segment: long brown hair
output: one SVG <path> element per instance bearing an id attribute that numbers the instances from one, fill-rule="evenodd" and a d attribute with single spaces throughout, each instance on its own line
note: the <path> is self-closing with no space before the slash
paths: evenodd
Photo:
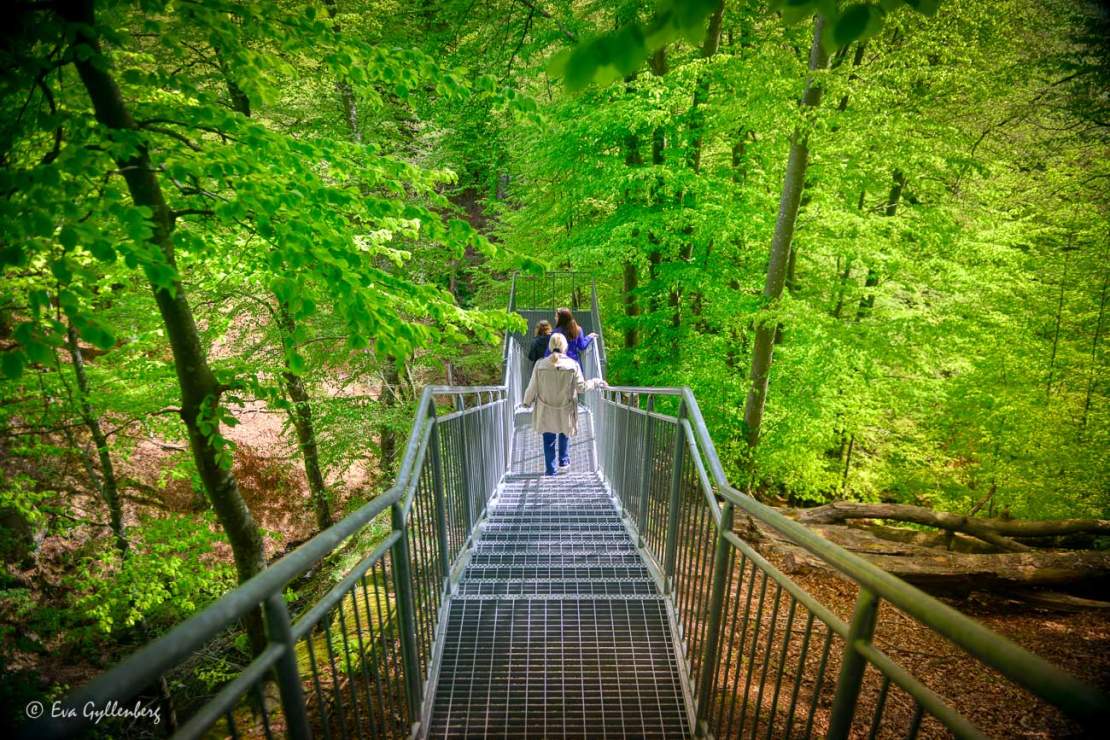
<path id="1" fill-rule="evenodd" d="M 566 336 L 568 340 L 573 341 L 579 336 L 580 330 L 579 326 L 575 320 L 571 311 L 569 308 L 562 307 L 556 310 L 556 330 L 560 330 Z"/>

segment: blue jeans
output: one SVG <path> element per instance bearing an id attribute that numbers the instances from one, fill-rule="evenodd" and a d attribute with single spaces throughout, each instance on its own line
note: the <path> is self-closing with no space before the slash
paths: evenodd
<path id="1" fill-rule="evenodd" d="M 543 433 L 543 447 L 545 463 L 545 471 L 546 475 L 556 475 L 555 463 L 556 459 L 556 437 L 558 440 L 558 458 L 561 464 L 569 464 L 568 439 L 567 435 L 560 433 Z"/>

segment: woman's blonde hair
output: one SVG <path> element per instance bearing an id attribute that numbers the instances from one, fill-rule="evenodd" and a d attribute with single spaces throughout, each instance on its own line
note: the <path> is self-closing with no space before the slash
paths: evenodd
<path id="1" fill-rule="evenodd" d="M 566 337 L 560 333 L 556 333 L 551 335 L 549 342 L 549 350 L 553 353 L 565 354 L 568 348 L 568 343 Z"/>

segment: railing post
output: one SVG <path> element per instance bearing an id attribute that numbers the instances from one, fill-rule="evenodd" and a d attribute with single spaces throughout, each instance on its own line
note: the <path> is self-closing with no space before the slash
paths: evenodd
<path id="1" fill-rule="evenodd" d="M 487 477 L 486 472 L 486 457 L 484 447 L 484 438 L 482 426 L 482 416 L 484 412 L 480 410 L 482 403 L 481 393 L 479 393 L 476 406 L 479 410 L 469 416 L 473 430 L 472 449 L 476 449 L 478 458 L 477 483 L 479 491 L 477 501 L 477 510 L 472 513 L 472 524 L 480 519 L 485 509 L 485 498 L 486 494 L 485 487 Z"/>
<path id="2" fill-rule="evenodd" d="M 264 607 L 268 637 L 271 642 L 282 645 L 284 649 L 275 666 L 279 686 L 282 708 L 286 719 L 288 736 L 294 740 L 310 740 L 312 733 L 308 723 L 305 699 L 296 659 L 296 641 L 293 637 L 290 616 L 280 590 L 266 599 Z"/>
<path id="3" fill-rule="evenodd" d="M 732 530 L 734 513 L 733 504 L 726 500 L 722 508 L 716 548 L 704 654 L 701 664 L 695 713 L 696 724 L 695 731 L 700 736 L 705 736 L 708 729 L 702 725 L 707 716 L 709 699 L 716 674 L 720 636 L 720 631 L 726 586 L 729 576 L 732 550 L 725 535 Z"/>
<path id="4" fill-rule="evenodd" d="M 870 642 L 875 632 L 875 621 L 879 611 L 879 598 L 865 587 L 860 587 L 855 612 L 851 616 L 851 624 L 848 628 L 848 635 L 844 647 L 844 658 L 840 662 L 840 675 L 836 683 L 836 694 L 833 699 L 833 707 L 829 715 L 829 727 L 826 739 L 837 740 L 848 737 L 848 733 L 851 729 L 851 721 L 855 716 L 860 687 L 868 663 L 856 648 L 856 642 Z"/>
<path id="5" fill-rule="evenodd" d="M 619 485 L 618 497 L 624 507 L 628 506 L 631 491 L 627 490 L 628 473 L 630 437 L 629 430 L 632 413 L 630 410 L 632 393 L 621 394 L 624 408 L 621 415 L 620 434 L 624 441 L 624 450 L 621 462 L 621 471 Z M 637 524 L 637 529 L 641 525 Z"/>
<path id="6" fill-rule="evenodd" d="M 463 489 L 464 507 L 466 514 L 466 530 L 468 538 L 472 532 L 473 525 L 476 520 L 474 509 L 473 492 L 475 485 L 473 470 L 467 455 L 467 441 L 469 437 L 469 427 L 471 423 L 472 415 L 459 416 L 457 453 L 459 462 L 460 479 Z"/>
<path id="7" fill-rule="evenodd" d="M 643 530 L 646 526 L 648 513 L 650 492 L 650 485 L 654 470 L 653 463 L 653 431 L 652 427 L 654 420 L 652 415 L 654 408 L 654 395 L 649 395 L 647 400 L 644 430 L 641 448 L 643 452 L 643 467 L 641 481 L 639 524 L 637 528 L 638 536 L 638 546 L 642 548 L 644 544 Z"/>
<path id="8" fill-rule="evenodd" d="M 676 427 L 671 485 L 668 514 L 664 564 L 664 587 L 667 594 L 672 593 L 677 554 L 677 543 L 679 516 L 679 508 L 681 504 L 682 469 L 684 465 L 685 449 L 685 437 L 682 421 L 686 415 L 685 401 L 681 401 L 676 418 Z"/>
<path id="9" fill-rule="evenodd" d="M 438 533 L 438 541 L 445 584 L 445 591 L 450 589 L 450 556 L 448 540 L 448 529 L 444 483 L 438 427 L 438 422 L 434 404 L 429 404 L 429 414 L 431 427 L 429 439 L 429 444 L 431 455 L 434 494 Z"/>
<path id="10" fill-rule="evenodd" d="M 414 723 L 420 715 L 422 706 L 422 678 L 420 673 L 417 640 L 415 628 L 415 608 L 413 599 L 407 526 L 405 520 L 402 502 L 397 502 L 391 508 L 392 529 L 401 533 L 392 549 L 393 569 L 400 627 L 400 638 L 402 658 L 409 709 L 409 720 Z"/>
<path id="11" fill-rule="evenodd" d="M 848 736 L 852 723 L 866 666 L 866 660 L 856 648 L 858 642 L 869 643 L 874 632 L 879 604 L 879 599 L 873 592 L 861 587 L 845 644 L 841 668 L 830 714 L 829 727 L 826 736 L 828 740 L 839 740 Z"/>

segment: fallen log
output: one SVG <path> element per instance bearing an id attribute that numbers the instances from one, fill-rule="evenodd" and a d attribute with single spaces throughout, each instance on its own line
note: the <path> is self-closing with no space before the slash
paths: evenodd
<path id="1" fill-rule="evenodd" d="M 1010 538 L 1049 537 L 1074 534 L 1110 534 L 1110 520 L 1089 519 L 1044 520 L 989 519 L 955 514 L 907 504 L 875 504 L 840 502 L 801 511 L 798 520 L 808 524 L 835 524 L 854 519 L 876 519 L 914 523 L 966 534 L 1010 552 L 1029 552 L 1034 548 Z"/>
<path id="2" fill-rule="evenodd" d="M 1011 595 L 1027 603 L 1062 611 L 1105 610 L 1110 609 L 1110 601 L 1098 600 L 1052 591 L 1037 591 L 1031 590 L 1015 592 Z"/>
<path id="3" fill-rule="evenodd" d="M 864 529 L 880 538 L 905 543 L 966 553 L 990 554 L 999 552 L 998 548 L 983 541 L 960 533 L 951 531 L 933 532 L 869 523 L 865 520 L 851 522 L 847 525 Z"/>
<path id="4" fill-rule="evenodd" d="M 1059 586 L 1094 580 L 1110 580 L 1110 554 L 1095 552 L 1063 552 L 1005 553 L 986 555 L 940 552 L 933 552 L 922 558 L 909 558 L 883 555 L 867 556 L 870 561 L 904 580 L 926 589 L 947 590 L 984 590 L 1018 585 L 1029 586 Z"/>
<path id="5" fill-rule="evenodd" d="M 906 542 L 894 542 L 857 527 L 841 525 L 810 525 L 815 532 L 887 571 L 926 590 L 944 592 L 1072 585 L 1079 583 L 1110 583 L 1110 552 L 1090 551 L 1040 551 L 985 554 L 943 551 Z M 815 571 L 833 571 L 827 564 L 763 525 L 758 527 L 757 549 L 777 554 L 785 572 L 793 574 Z"/>

